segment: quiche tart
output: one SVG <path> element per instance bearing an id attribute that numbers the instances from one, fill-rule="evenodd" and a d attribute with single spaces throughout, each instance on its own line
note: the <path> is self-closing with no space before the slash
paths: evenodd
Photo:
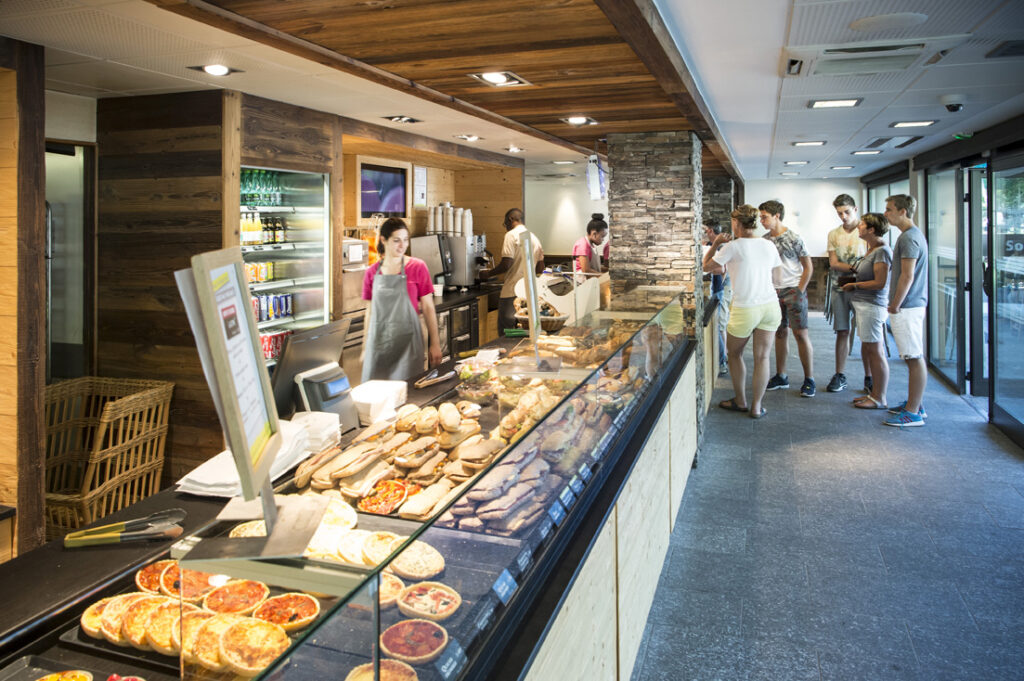
<path id="1" fill-rule="evenodd" d="M 90 637 L 100 639 L 104 638 L 101 628 L 102 624 L 101 616 L 103 611 L 109 602 L 113 600 L 116 596 L 104 598 L 90 605 L 83 613 L 80 619 L 80 625 L 83 632 Z"/>
<path id="2" fill-rule="evenodd" d="M 401 591 L 405 588 L 405 584 L 397 577 L 391 574 L 384 572 L 380 572 L 379 595 L 379 605 L 380 609 L 387 609 L 394 606 Z"/>
<path id="3" fill-rule="evenodd" d="M 148 596 L 148 594 L 138 592 L 134 592 L 114 597 L 108 602 L 101 615 L 101 630 L 103 637 L 111 643 L 120 646 L 128 646 L 129 642 L 122 632 L 122 620 L 124 612 L 134 601 Z"/>
<path id="4" fill-rule="evenodd" d="M 343 561 L 356 566 L 370 566 L 367 561 L 363 553 L 363 544 L 365 540 L 371 533 L 365 530 L 353 529 L 345 533 L 339 538 L 337 548 L 337 554 Z"/>
<path id="5" fill-rule="evenodd" d="M 146 642 L 146 632 L 150 617 L 157 608 L 167 602 L 168 597 L 150 595 L 137 599 L 126 608 L 122 616 L 122 633 L 130 645 L 136 648 L 145 650 L 149 648 Z"/>
<path id="6" fill-rule="evenodd" d="M 262 537 L 266 536 L 266 527 L 264 519 L 257 519 L 243 522 L 233 527 L 229 533 L 229 538 L 241 538 Z"/>
<path id="7" fill-rule="evenodd" d="M 399 538 L 396 534 L 384 531 L 372 532 L 364 539 L 362 549 L 363 555 L 365 562 L 369 565 L 376 566 L 384 560 L 390 555 L 393 545 Z"/>
<path id="8" fill-rule="evenodd" d="M 166 567 L 160 578 L 160 590 L 164 595 L 174 598 L 180 597 L 184 601 L 192 603 L 198 602 L 215 587 L 209 582 L 213 574 L 198 571 L 188 570 L 181 571 L 179 564 L 175 563 Z"/>
<path id="9" fill-rule="evenodd" d="M 244 617 L 232 614 L 216 614 L 203 623 L 196 634 L 192 649 L 192 660 L 210 671 L 220 671 L 226 667 L 221 659 L 220 652 L 220 639 L 227 630 L 238 622 L 244 621 Z"/>
<path id="10" fill-rule="evenodd" d="M 379 664 L 379 681 L 418 681 L 418 676 L 414 669 L 404 662 L 388 659 L 380 659 Z M 373 662 L 361 665 L 352 669 L 345 678 L 345 681 L 376 681 L 374 666 Z"/>
<path id="11" fill-rule="evenodd" d="M 386 656 L 411 664 L 425 664 L 438 658 L 448 643 L 448 635 L 444 627 L 432 621 L 424 619 L 410 619 L 401 621 L 387 628 L 381 635 L 381 648 Z"/>
<path id="12" fill-rule="evenodd" d="M 443 572 L 445 565 L 444 557 L 432 546 L 420 540 L 416 540 L 399 553 L 392 561 L 390 566 L 396 575 L 409 579 L 418 580 L 429 579 Z M 403 540 L 394 540 L 391 550 L 397 550 Z"/>
<path id="13" fill-rule="evenodd" d="M 320 613 L 320 602 L 312 596 L 304 593 L 295 592 L 284 594 L 270 598 L 261 603 L 253 612 L 253 617 L 279 625 L 287 632 L 296 631 L 312 623 Z"/>
<path id="14" fill-rule="evenodd" d="M 183 659 L 188 662 L 194 662 L 193 652 L 195 641 L 200 630 L 207 620 L 211 619 L 216 615 L 208 611 L 197 609 L 193 611 L 183 613 L 180 617 L 180 624 L 171 628 L 171 639 L 174 650 L 179 651 Z"/>
<path id="15" fill-rule="evenodd" d="M 182 612 L 198 611 L 197 607 L 193 605 L 169 599 L 154 610 L 150 618 L 145 632 L 147 645 L 155 651 L 164 655 L 175 656 L 179 653 L 173 641 L 173 635 L 179 627 L 179 621 Z"/>
<path id="16" fill-rule="evenodd" d="M 221 614 L 248 615 L 269 596 L 269 588 L 266 584 L 253 580 L 241 579 L 231 581 L 210 591 L 203 599 L 203 605 L 204 609 Z"/>
<path id="17" fill-rule="evenodd" d="M 175 560 L 158 560 L 138 570 L 135 575 L 135 582 L 139 590 L 147 593 L 158 594 L 161 592 L 160 587 L 160 578 L 163 572 L 169 565 L 176 564 Z"/>
<path id="18" fill-rule="evenodd" d="M 396 603 L 400 612 L 408 617 L 428 619 L 434 621 L 441 621 L 447 619 L 460 607 L 462 600 L 461 596 L 452 588 L 442 583 L 427 581 L 405 587 L 398 596 Z"/>
<path id="19" fill-rule="evenodd" d="M 51 673 L 37 679 L 34 681 L 93 681 L 94 675 L 90 672 L 83 670 L 68 670 L 64 671 Z"/>
<path id="20" fill-rule="evenodd" d="M 287 650 L 291 642 L 286 632 L 280 625 L 260 619 L 250 618 L 243 618 L 225 629 L 219 638 L 220 647 L 219 657 L 222 667 L 245 677 L 255 676 L 264 670 L 276 659 Z"/>

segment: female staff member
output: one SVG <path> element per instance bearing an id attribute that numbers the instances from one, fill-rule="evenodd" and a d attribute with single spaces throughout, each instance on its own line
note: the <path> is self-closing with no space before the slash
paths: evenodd
<path id="1" fill-rule="evenodd" d="M 889 273 L 892 261 L 892 252 L 883 239 L 889 228 L 888 222 L 883 215 L 876 213 L 865 213 L 858 227 L 860 238 L 866 243 L 868 251 L 853 268 L 856 275 L 856 281 L 842 286 L 843 292 L 852 292 L 851 300 L 854 310 L 858 333 L 862 341 L 862 354 L 870 368 L 873 379 L 871 393 L 854 399 L 853 406 L 863 409 L 887 409 L 886 391 L 889 373 L 887 360 L 881 349 L 881 343 L 884 338 L 888 301 Z"/>
<path id="2" fill-rule="evenodd" d="M 587 274 L 599 274 L 607 269 L 607 262 L 609 251 L 609 244 L 605 244 L 600 255 L 597 249 L 604 243 L 608 233 L 608 226 L 602 213 L 594 213 L 587 227 L 587 234 L 576 241 L 573 247 L 573 267 L 575 272 L 581 272 Z"/>
<path id="3" fill-rule="evenodd" d="M 772 243 L 755 235 L 759 213 L 757 208 L 744 204 L 731 213 L 732 232 L 737 238 L 731 241 L 727 233 L 718 234 L 703 259 L 703 271 L 715 274 L 729 273 L 732 280 L 733 294 L 727 331 L 727 349 L 729 370 L 735 391 L 735 396 L 718 404 L 722 409 L 748 412 L 752 418 L 761 418 L 767 412 L 761 407 L 769 376 L 769 357 L 775 333 L 781 322 L 781 310 L 772 280 L 772 270 L 782 264 L 777 250 Z M 742 354 L 751 334 L 754 339 L 753 351 L 754 365 L 752 381 L 752 400 L 748 410 L 745 392 L 745 365 Z"/>
<path id="4" fill-rule="evenodd" d="M 405 255 L 409 242 L 409 234 L 405 223 L 397 218 L 390 218 L 381 225 L 377 248 L 381 259 L 367 270 L 364 276 L 362 298 L 370 302 L 366 312 L 362 382 L 377 379 L 405 380 L 422 372 L 424 368 L 424 335 L 419 312 L 425 324 L 428 338 L 429 361 L 432 366 L 441 362 L 441 356 L 436 313 L 433 301 L 433 288 L 428 268 L 422 260 Z"/>

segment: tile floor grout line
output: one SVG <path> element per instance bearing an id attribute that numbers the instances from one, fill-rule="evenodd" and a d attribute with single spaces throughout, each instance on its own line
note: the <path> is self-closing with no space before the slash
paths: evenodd
<path id="1" fill-rule="evenodd" d="M 967 611 L 974 625 L 978 632 L 982 631 L 972 610 L 964 597 L 959 585 L 955 579 L 952 583 L 964 607 Z"/>
<path id="2" fill-rule="evenodd" d="M 920 668 L 922 665 L 914 643 L 913 636 L 909 628 L 909 623 L 907 620 L 903 620 L 904 627 L 907 633 L 909 641 L 911 646 L 911 650 L 914 655 L 917 666 Z"/>

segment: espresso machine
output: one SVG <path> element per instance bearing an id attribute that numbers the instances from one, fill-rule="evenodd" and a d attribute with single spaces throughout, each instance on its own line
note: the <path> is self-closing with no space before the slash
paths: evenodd
<path id="1" fill-rule="evenodd" d="M 479 269 L 477 259 L 485 256 L 486 246 L 486 235 L 463 236 L 443 235 L 443 239 L 451 256 L 451 274 L 446 276 L 445 283 L 449 286 L 465 287 L 472 286 L 476 281 Z"/>

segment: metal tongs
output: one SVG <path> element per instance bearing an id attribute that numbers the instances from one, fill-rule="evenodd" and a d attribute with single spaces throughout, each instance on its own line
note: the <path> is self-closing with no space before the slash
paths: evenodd
<path id="1" fill-rule="evenodd" d="M 417 389 L 421 389 L 429 386 L 452 379 L 456 375 L 454 371 L 449 371 L 443 374 L 439 374 L 438 368 L 434 368 L 429 372 L 414 383 L 414 387 Z"/>
<path id="2" fill-rule="evenodd" d="M 180 524 L 187 514 L 183 508 L 169 508 L 143 517 L 69 533 L 64 538 L 64 546 L 70 548 L 108 544 L 142 540 L 157 540 L 177 538 L 184 532 Z"/>

